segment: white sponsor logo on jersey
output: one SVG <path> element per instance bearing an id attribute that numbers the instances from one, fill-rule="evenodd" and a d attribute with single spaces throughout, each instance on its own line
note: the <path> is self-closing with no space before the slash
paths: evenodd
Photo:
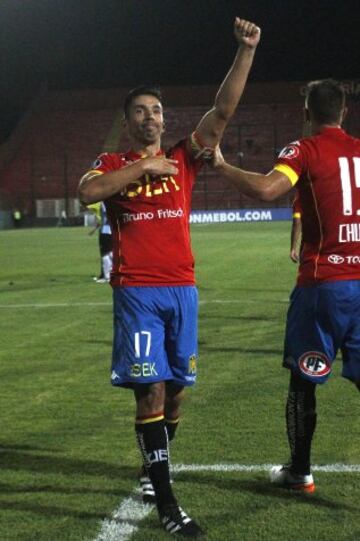
<path id="1" fill-rule="evenodd" d="M 360 264 L 360 255 L 345 256 L 345 257 L 335 254 L 330 254 L 332 255 L 328 256 L 328 261 L 333 264 L 337 265 L 345 263 L 348 264 Z"/>
<path id="2" fill-rule="evenodd" d="M 343 263 L 344 263 L 345 259 L 342 256 L 334 254 L 330 254 L 332 255 L 328 256 L 328 260 L 329 262 L 337 265 Z"/>
<path id="3" fill-rule="evenodd" d="M 346 262 L 349 264 L 359 264 L 360 262 L 360 256 L 356 255 L 357 256 L 346 256 Z"/>

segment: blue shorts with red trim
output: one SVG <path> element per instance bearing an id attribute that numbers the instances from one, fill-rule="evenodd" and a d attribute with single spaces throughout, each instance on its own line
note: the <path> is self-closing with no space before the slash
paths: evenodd
<path id="1" fill-rule="evenodd" d="M 283 365 L 302 377 L 315 383 L 324 383 L 330 375 L 337 352 L 341 349 L 343 362 L 342 376 L 353 381 L 360 381 L 360 281 L 346 281 L 327 282 L 308 287 L 295 287 L 290 297 L 290 305 L 287 318 Z"/>
<path id="2" fill-rule="evenodd" d="M 163 381 L 172 381 L 180 385 L 187 386 L 193 385 L 196 380 L 198 348 L 197 343 L 198 294 L 195 286 L 177 286 L 175 287 L 134 287 L 114 288 L 113 292 L 114 312 L 114 337 L 111 382 L 116 386 L 133 387 L 134 384 L 148 384 Z"/>

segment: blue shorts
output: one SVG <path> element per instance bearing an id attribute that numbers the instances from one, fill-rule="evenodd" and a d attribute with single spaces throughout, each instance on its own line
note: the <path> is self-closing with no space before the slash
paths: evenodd
<path id="1" fill-rule="evenodd" d="M 343 365 L 342 376 L 353 381 L 360 381 L 360 281 L 344 281 L 328 282 L 309 287 L 295 287 L 290 298 L 290 306 L 288 310 L 283 365 L 302 377 L 315 383 L 324 383 L 330 375 L 333 362 L 339 349 L 342 353 Z"/>
<path id="2" fill-rule="evenodd" d="M 197 360 L 197 336 L 198 294 L 195 286 L 179 286 L 177 287 L 136 287 L 114 288 L 113 292 L 114 310 L 114 337 L 111 382 L 116 386 L 133 387 L 134 384 L 148 384 L 163 381 L 171 381 L 183 386 L 189 386 L 194 384 L 196 380 Z"/>

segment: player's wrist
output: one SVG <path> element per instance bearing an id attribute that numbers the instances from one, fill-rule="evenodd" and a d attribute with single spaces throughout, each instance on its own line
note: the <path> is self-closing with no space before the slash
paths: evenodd
<path id="1" fill-rule="evenodd" d="M 151 157 L 147 157 L 139 160 L 137 163 L 138 166 L 141 174 L 147 174 L 151 172 L 151 162 L 152 158 Z"/>
<path id="2" fill-rule="evenodd" d="M 248 54 L 246 55 L 252 56 L 254 55 L 258 44 L 253 45 L 247 44 L 243 42 L 239 41 L 238 44 L 239 52 L 241 52 L 243 54 Z"/>
<path id="3" fill-rule="evenodd" d="M 227 165 L 225 161 L 223 159 L 222 161 L 216 162 L 213 165 L 213 169 L 220 173 L 224 174 L 226 170 L 226 165 Z"/>

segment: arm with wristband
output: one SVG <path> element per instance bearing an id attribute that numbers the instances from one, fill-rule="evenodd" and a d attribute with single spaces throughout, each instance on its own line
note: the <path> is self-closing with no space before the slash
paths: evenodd
<path id="1" fill-rule="evenodd" d="M 220 87 L 215 98 L 214 106 L 204 115 L 190 139 L 189 150 L 196 159 L 201 157 L 205 160 L 211 158 L 215 147 L 220 141 L 224 131 L 236 108 L 243 93 L 248 76 L 250 71 L 257 46 L 260 40 L 261 29 L 253 23 L 237 17 L 234 23 L 234 34 L 238 44 L 238 49 L 233 63 Z"/>

